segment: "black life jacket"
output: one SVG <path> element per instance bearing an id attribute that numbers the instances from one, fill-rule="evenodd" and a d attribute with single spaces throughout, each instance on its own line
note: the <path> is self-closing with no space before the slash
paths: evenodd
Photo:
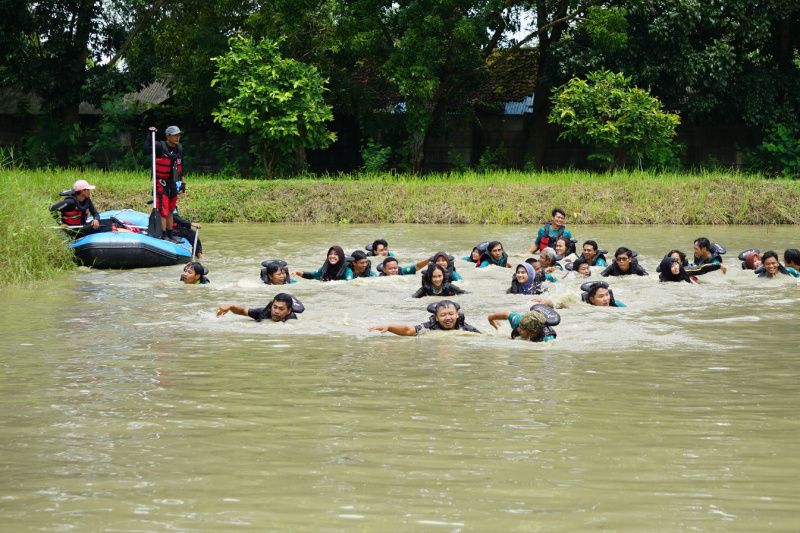
<path id="1" fill-rule="evenodd" d="M 475 333 L 480 333 L 480 331 L 465 322 L 465 315 L 459 312 L 457 321 L 456 326 L 453 330 L 460 330 Z M 438 322 L 435 315 L 431 315 L 428 320 L 427 324 L 426 329 L 434 330 L 438 330 L 445 331 Z"/>
<path id="2" fill-rule="evenodd" d="M 490 265 L 495 265 L 505 267 L 507 263 L 508 257 L 507 253 L 504 250 L 503 254 L 499 260 L 495 261 L 490 252 L 487 251 L 482 253 L 476 265 L 478 268 L 484 261 L 488 261 Z"/>
<path id="3" fill-rule="evenodd" d="M 550 243 L 551 239 L 550 235 L 551 223 L 547 222 L 544 226 L 544 234 L 540 242 L 539 247 L 539 251 L 540 251 L 548 247 L 553 247 L 558 239 L 562 237 L 565 229 L 565 226 L 562 225 L 553 239 L 552 237 L 552 246 Z"/>
<path id="4" fill-rule="evenodd" d="M 588 266 L 597 266 L 597 264 L 598 260 L 603 259 L 606 264 L 608 264 L 608 262 L 604 254 L 599 251 L 598 252 L 595 256 L 592 261 L 589 261 L 584 258 L 582 253 L 580 256 L 585 261 L 590 265 Z"/>
<path id="5" fill-rule="evenodd" d="M 546 289 L 541 286 L 545 278 L 539 272 L 535 272 L 535 277 L 529 290 L 523 290 L 516 278 L 516 274 L 512 276 L 511 286 L 506 293 L 513 294 L 517 294 L 536 295 L 544 293 Z"/>
<path id="6" fill-rule="evenodd" d="M 648 275 L 645 269 L 639 264 L 637 258 L 633 257 L 630 262 L 630 267 L 627 272 L 623 272 L 619 267 L 617 263 L 613 262 L 602 271 L 601 276 L 605 277 L 612 276 L 637 275 L 642 276 Z"/>

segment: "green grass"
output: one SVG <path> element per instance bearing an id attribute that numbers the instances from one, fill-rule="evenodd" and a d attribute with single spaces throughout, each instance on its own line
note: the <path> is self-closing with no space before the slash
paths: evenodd
<path id="1" fill-rule="evenodd" d="M 485 223 L 534 225 L 546 221 L 553 206 L 564 207 L 570 224 L 799 224 L 800 181 L 765 179 L 757 175 L 713 172 L 693 173 L 651 173 L 625 172 L 602 174 L 574 171 L 531 173 L 515 171 L 500 171 L 491 173 L 435 174 L 422 176 L 385 174 L 345 174 L 321 178 L 305 177 L 271 181 L 238 179 L 218 176 L 188 176 L 188 193 L 180 202 L 183 217 L 204 222 L 362 223 Z M 59 190 L 68 189 L 76 179 L 86 179 L 98 187 L 93 197 L 98 209 L 131 208 L 148 212 L 151 184 L 148 172 L 86 172 L 75 170 L 12 170 L 0 170 L 1 197 L 4 207 L 0 243 L 0 285 L 15 284 L 52 277 L 72 266 L 71 257 L 46 209 L 57 200 Z"/>

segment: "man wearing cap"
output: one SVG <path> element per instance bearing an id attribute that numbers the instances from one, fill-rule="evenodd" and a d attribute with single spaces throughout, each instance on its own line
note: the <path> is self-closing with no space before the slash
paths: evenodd
<path id="1" fill-rule="evenodd" d="M 72 189 L 60 193 L 65 198 L 51 206 L 50 210 L 54 215 L 59 217 L 62 227 L 75 231 L 75 236 L 79 237 L 90 234 L 109 230 L 109 228 L 101 226 L 98 213 L 91 199 L 91 191 L 97 188 L 84 180 L 77 180 L 73 185 Z M 86 223 L 90 213 L 93 218 L 92 222 Z"/>
<path id="2" fill-rule="evenodd" d="M 180 241 L 180 238 L 172 234 L 174 225 L 173 212 L 177 205 L 178 193 L 185 190 L 182 162 L 183 158 L 183 152 L 180 140 L 182 132 L 178 126 L 170 126 L 165 129 L 166 141 L 155 141 L 156 200 L 161 220 L 163 239 Z M 144 150 L 149 156 L 152 152 L 151 135 L 148 135 L 144 145 Z M 151 126 L 148 132 L 155 132 L 156 128 Z"/>

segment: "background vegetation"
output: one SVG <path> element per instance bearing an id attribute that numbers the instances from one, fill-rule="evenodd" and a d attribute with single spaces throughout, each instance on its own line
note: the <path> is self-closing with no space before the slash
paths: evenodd
<path id="1" fill-rule="evenodd" d="M 260 159 L 249 149 L 258 142 L 259 129 L 227 133 L 213 124 L 212 113 L 230 99 L 212 86 L 216 68 L 212 59 L 227 55 L 230 35 L 275 43 L 280 57 L 306 72 L 316 72 L 327 85 L 322 108 L 353 123 L 368 168 L 381 161 L 381 149 L 391 149 L 392 166 L 411 171 L 424 169 L 433 138 L 443 132 L 451 113 L 474 114 L 486 105 L 477 89 L 487 83 L 490 64 L 498 57 L 528 47 L 536 50 L 536 66 L 528 74 L 536 84 L 533 114 L 525 117 L 525 168 L 539 169 L 563 130 L 547 121 L 558 89 L 574 77 L 583 80 L 600 71 L 622 73 L 632 85 L 658 99 L 666 112 L 679 116 L 678 145 L 689 138 L 699 151 L 686 160 L 708 165 L 703 135 L 690 133 L 709 125 L 731 132 L 730 142 L 746 155 L 740 163 L 767 176 L 797 177 L 800 117 L 800 3 L 790 0 L 696 2 L 687 0 L 551 0 L 170 0 L 62 0 L 50 2 L 7 0 L 0 4 L 0 87 L 12 87 L 42 98 L 42 113 L 33 117 L 37 124 L 24 139 L 6 140 L 0 163 L 13 155 L 13 162 L 27 166 L 68 165 L 136 168 L 140 134 L 149 123 L 187 123 L 209 132 L 202 145 L 198 138 L 191 150 L 226 172 L 262 175 Z M 156 80 L 165 80 L 173 91 L 171 100 L 143 115 L 123 104 L 120 96 Z M 82 100 L 105 108 L 99 123 L 80 122 L 77 110 Z M 370 135 L 393 109 L 400 129 L 373 139 Z M 297 149 L 282 151 L 289 164 L 277 168 L 285 173 L 303 172 Z M 120 150 L 117 134 L 133 132 L 133 149 Z M 493 167 L 508 165 L 502 158 L 486 157 Z M 461 169 L 466 163 L 454 152 L 451 163 Z M 655 169 L 665 162 L 644 158 Z M 24 101 L 20 101 L 19 117 L 26 117 Z M 606 139 L 582 141 L 606 146 Z M 622 162 L 630 166 L 641 158 L 635 157 Z"/>

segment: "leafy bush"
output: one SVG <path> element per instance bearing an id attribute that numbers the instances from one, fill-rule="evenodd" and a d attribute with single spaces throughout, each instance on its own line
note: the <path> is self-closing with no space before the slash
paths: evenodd
<path id="1" fill-rule="evenodd" d="M 758 147 L 755 154 L 750 158 L 752 162 L 758 168 L 786 178 L 800 179 L 800 132 L 796 129 L 783 124 L 779 124 L 770 129 L 762 142 Z"/>
<path id="2" fill-rule="evenodd" d="M 676 148 L 673 142 L 676 127 L 680 122 L 679 115 L 663 111 L 660 101 L 644 90 L 631 86 L 631 78 L 621 73 L 613 73 L 607 70 L 600 70 L 589 74 L 586 80 L 574 78 L 554 91 L 553 108 L 548 118 L 550 122 L 564 129 L 559 136 L 597 147 L 597 152 L 591 155 L 590 159 L 603 162 L 609 169 L 626 164 L 629 157 L 642 161 L 667 161 Z"/>
<path id="3" fill-rule="evenodd" d="M 477 166 L 477 171 L 483 173 L 507 168 L 507 152 L 503 144 L 495 147 L 487 147 L 482 153 Z"/>
<path id="4" fill-rule="evenodd" d="M 362 168 L 365 172 L 374 173 L 382 171 L 387 169 L 387 165 L 391 156 L 391 148 L 382 146 L 370 138 L 360 152 L 363 162 Z"/>

